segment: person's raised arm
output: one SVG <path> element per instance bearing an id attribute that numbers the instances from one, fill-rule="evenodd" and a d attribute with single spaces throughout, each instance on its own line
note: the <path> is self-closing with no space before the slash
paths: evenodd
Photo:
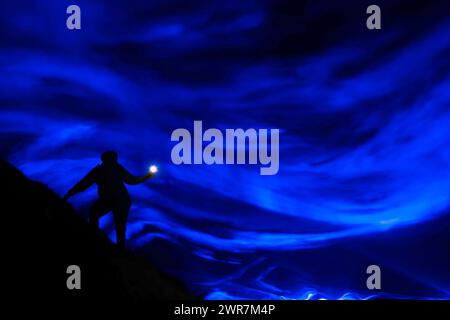
<path id="1" fill-rule="evenodd" d="M 72 196 L 87 189 L 93 184 L 95 183 L 95 180 L 97 167 L 93 169 L 84 177 L 77 183 L 65 194 L 63 199 L 66 201 L 68 199 Z"/>
<path id="2" fill-rule="evenodd" d="M 145 175 L 139 176 L 135 176 L 133 175 L 124 168 L 125 167 L 120 166 L 121 174 L 123 180 L 126 184 L 131 185 L 136 185 L 141 183 L 149 179 L 149 178 L 153 177 L 154 173 L 149 172 Z"/>

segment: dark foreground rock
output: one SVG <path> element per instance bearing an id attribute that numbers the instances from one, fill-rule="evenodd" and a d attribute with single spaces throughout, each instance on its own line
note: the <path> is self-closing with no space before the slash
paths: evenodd
<path id="1" fill-rule="evenodd" d="M 25 301 L 45 301 L 52 304 L 56 301 L 137 301 L 193 299 L 181 283 L 166 276 L 144 259 L 131 252 L 119 252 L 106 236 L 90 227 L 85 220 L 57 195 L 42 184 L 30 180 L 7 162 L 0 160 L 0 210 L 3 221 L 2 227 L 5 235 L 4 252 L 2 263 L 6 270 L 3 290 L 10 298 Z M 71 265 L 78 265 L 81 270 L 81 290 L 68 290 L 66 283 L 68 277 L 67 268 Z"/>

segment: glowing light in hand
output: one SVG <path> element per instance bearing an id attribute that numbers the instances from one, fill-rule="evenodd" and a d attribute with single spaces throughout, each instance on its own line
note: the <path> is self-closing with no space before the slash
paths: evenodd
<path id="1" fill-rule="evenodd" d="M 155 174 L 158 170 L 157 166 L 155 165 L 151 165 L 149 168 L 149 172 Z"/>

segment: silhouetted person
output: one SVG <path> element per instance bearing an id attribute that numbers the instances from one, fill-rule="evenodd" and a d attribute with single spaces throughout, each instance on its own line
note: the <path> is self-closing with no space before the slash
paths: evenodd
<path id="1" fill-rule="evenodd" d="M 89 220 L 91 225 L 98 229 L 99 227 L 99 218 L 112 211 L 114 219 L 116 234 L 117 244 L 120 249 L 125 249 L 125 244 L 126 222 L 131 204 L 131 200 L 124 182 L 129 185 L 135 185 L 143 182 L 154 175 L 150 172 L 143 176 L 133 176 L 122 166 L 117 162 L 118 156 L 116 152 L 112 151 L 106 151 L 101 156 L 102 163 L 98 165 L 94 168 L 72 188 L 70 189 L 64 197 L 65 200 L 74 195 L 85 190 L 95 183 L 97 184 L 99 198 L 92 206 L 90 210 Z"/>

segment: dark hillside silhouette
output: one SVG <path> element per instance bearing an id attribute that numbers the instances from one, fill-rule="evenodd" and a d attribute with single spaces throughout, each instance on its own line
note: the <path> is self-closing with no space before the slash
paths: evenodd
<path id="1" fill-rule="evenodd" d="M 164 275 L 143 258 L 129 252 L 118 251 L 105 235 L 93 228 L 66 203 L 43 184 L 31 181 L 7 162 L 0 160 L 0 180 L 1 210 L 3 218 L 3 227 L 8 233 L 6 256 L 2 256 L 2 263 L 7 269 L 5 276 L 10 297 L 28 301 L 29 299 L 55 301 L 54 299 L 72 301 L 77 299 L 89 301 L 101 300 L 142 301 L 160 299 L 188 299 L 192 298 L 181 283 Z M 78 265 L 81 269 L 81 290 L 68 290 L 66 286 L 66 270 L 69 265 Z"/>

